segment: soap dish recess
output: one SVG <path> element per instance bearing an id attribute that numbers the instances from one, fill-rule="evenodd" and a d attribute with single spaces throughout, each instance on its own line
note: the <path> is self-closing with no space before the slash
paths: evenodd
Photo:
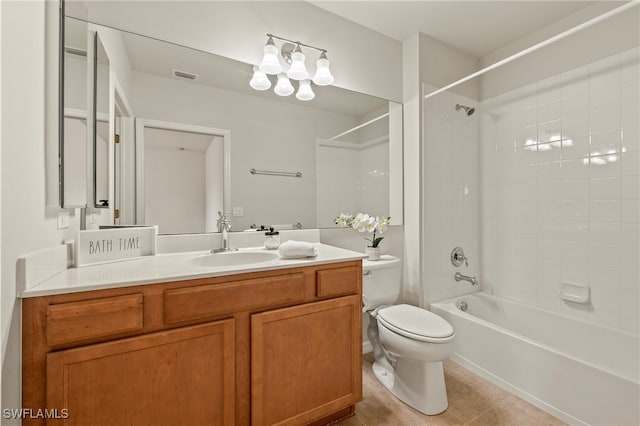
<path id="1" fill-rule="evenodd" d="M 590 301 L 590 287 L 585 285 L 572 283 L 562 282 L 561 285 L 561 290 L 560 297 L 564 300 L 575 303 L 584 304 L 588 304 Z"/>

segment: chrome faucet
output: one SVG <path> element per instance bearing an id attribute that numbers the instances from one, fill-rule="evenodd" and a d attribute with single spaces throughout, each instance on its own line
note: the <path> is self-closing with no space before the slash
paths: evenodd
<path id="1" fill-rule="evenodd" d="M 478 284 L 476 277 L 474 275 L 473 277 L 464 275 L 459 272 L 456 272 L 455 277 L 454 275 L 455 281 L 467 281 L 474 285 Z"/>
<path id="2" fill-rule="evenodd" d="M 211 253 L 216 253 L 232 251 L 238 250 L 229 248 L 229 233 L 231 230 L 231 224 L 227 212 L 222 213 L 219 210 L 218 215 L 217 224 L 218 232 L 221 232 L 222 247 L 218 249 L 211 250 Z"/>

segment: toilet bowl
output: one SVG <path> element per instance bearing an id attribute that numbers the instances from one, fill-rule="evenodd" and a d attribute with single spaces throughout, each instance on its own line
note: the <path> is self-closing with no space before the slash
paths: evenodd
<path id="1" fill-rule="evenodd" d="M 455 348 L 455 334 L 453 328 L 446 320 L 427 310 L 407 304 L 389 304 L 390 300 L 398 298 L 400 285 L 400 260 L 389 256 L 383 256 L 382 260 L 377 262 L 363 261 L 363 296 L 365 309 L 369 314 L 369 324 L 368 335 L 374 354 L 373 373 L 380 383 L 400 400 L 427 415 L 434 415 L 443 412 L 448 405 L 442 362 L 452 354 Z"/>
<path id="2" fill-rule="evenodd" d="M 450 324 L 432 312 L 410 305 L 395 305 L 379 310 L 377 314 L 378 343 L 383 349 L 384 357 L 375 361 L 373 369 L 374 374 L 383 385 L 401 400 L 424 414 L 433 415 L 443 412 L 448 406 L 442 361 L 450 357 L 455 348 L 454 331 Z"/>

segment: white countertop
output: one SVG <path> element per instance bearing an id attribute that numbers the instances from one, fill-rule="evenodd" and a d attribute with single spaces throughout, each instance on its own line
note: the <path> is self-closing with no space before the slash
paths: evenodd
<path id="1" fill-rule="evenodd" d="M 226 266 L 222 267 L 196 266 L 188 260 L 195 257 L 206 255 L 208 251 L 189 252 L 173 254 L 163 254 L 130 260 L 67 269 L 22 292 L 19 297 L 24 298 L 132 286 L 146 284 L 230 275 L 260 271 L 273 270 L 355 260 L 367 258 L 364 254 L 315 242 L 317 253 L 316 257 L 297 259 L 287 259 L 277 258 L 273 260 L 245 265 Z M 267 250 L 261 247 L 239 249 L 239 251 L 262 251 L 278 253 L 278 250 Z"/>

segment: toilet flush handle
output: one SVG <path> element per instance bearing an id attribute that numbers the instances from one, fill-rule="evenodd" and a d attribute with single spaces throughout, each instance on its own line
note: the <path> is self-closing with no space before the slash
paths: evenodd
<path id="1" fill-rule="evenodd" d="M 363 276 L 370 276 L 372 275 L 372 271 L 370 270 L 365 271 L 363 272 Z"/>

